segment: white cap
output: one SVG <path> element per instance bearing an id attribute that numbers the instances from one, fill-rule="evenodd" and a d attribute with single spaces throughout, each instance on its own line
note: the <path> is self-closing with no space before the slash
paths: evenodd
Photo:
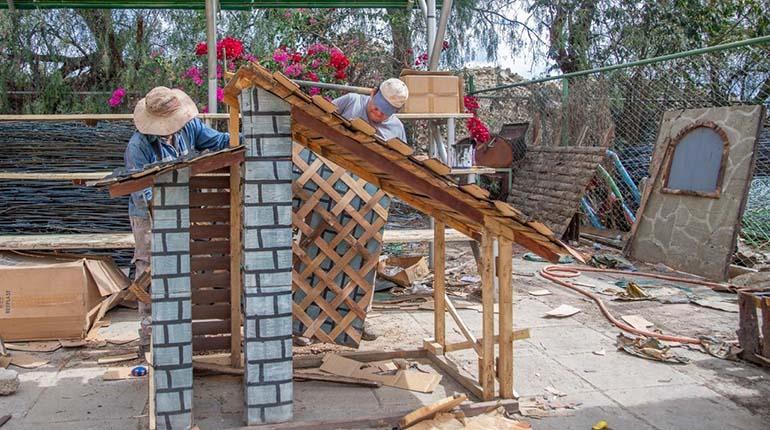
<path id="1" fill-rule="evenodd" d="M 404 82 L 396 78 L 390 78 L 381 83 L 379 87 L 379 90 L 386 101 L 396 109 L 401 109 L 407 101 L 409 94 L 408 88 Z"/>

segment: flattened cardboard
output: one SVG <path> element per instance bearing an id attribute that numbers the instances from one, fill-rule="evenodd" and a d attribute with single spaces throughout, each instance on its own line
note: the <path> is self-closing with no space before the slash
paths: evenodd
<path id="1" fill-rule="evenodd" d="M 81 256 L 0 252 L 0 336 L 6 341 L 54 340 L 63 339 L 82 339 L 98 316 L 106 311 L 103 304 L 106 300 L 111 305 L 117 303 L 110 299 L 129 286 L 128 278 L 107 258 L 85 258 Z"/>
<path id="2" fill-rule="evenodd" d="M 57 350 L 62 346 L 61 342 L 57 341 L 30 342 L 12 343 L 6 343 L 5 345 L 8 350 L 16 351 L 37 352 L 53 352 Z"/>
<path id="3" fill-rule="evenodd" d="M 134 376 L 130 373 L 134 366 L 130 367 L 116 367 L 108 368 L 103 375 L 103 380 L 107 381 L 111 380 L 115 380 L 134 379 L 142 378 L 145 376 Z"/>
<path id="4" fill-rule="evenodd" d="M 34 369 L 46 364 L 50 361 L 30 354 L 17 352 L 10 355 L 10 364 L 21 368 L 28 369 Z"/>
<path id="5" fill-rule="evenodd" d="M 324 358 L 320 370 L 337 375 L 375 381 L 387 386 L 426 393 L 433 392 L 443 377 L 437 373 L 426 373 L 414 370 L 399 370 L 393 373 L 391 369 L 396 368 L 395 364 L 388 365 L 387 362 L 363 363 L 335 354 L 327 354 Z"/>
<path id="6" fill-rule="evenodd" d="M 409 97 L 401 112 L 406 113 L 463 113 L 463 79 L 449 72 L 430 72 L 410 70 L 401 71 L 400 78 L 409 88 Z"/>

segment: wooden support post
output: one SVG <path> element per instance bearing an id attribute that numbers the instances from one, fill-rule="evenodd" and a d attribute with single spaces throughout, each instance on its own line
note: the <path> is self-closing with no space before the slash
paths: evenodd
<path id="1" fill-rule="evenodd" d="M 231 367 L 238 368 L 242 367 L 241 358 L 241 288 L 242 284 L 241 267 L 241 243 L 242 209 L 241 186 L 241 166 L 239 162 L 230 166 L 230 281 L 231 321 Z M 238 146 L 240 142 L 239 123 L 239 108 L 231 105 L 228 126 L 231 147 Z"/>
<path id="2" fill-rule="evenodd" d="M 512 242 L 500 236 L 498 244 L 499 267 L 497 271 L 499 282 L 499 355 L 498 373 L 500 397 L 506 399 L 514 398 L 513 384 L 513 311 L 512 306 L 513 302 L 512 281 Z"/>
<path id="3" fill-rule="evenodd" d="M 479 381 L 483 391 L 483 400 L 491 400 L 495 397 L 494 348 L 494 254 L 493 248 L 494 237 L 488 230 L 483 230 L 480 246 L 481 250 L 481 255 L 479 271 L 481 276 L 482 290 L 482 329 L 483 333 L 482 346 L 482 355 L 479 360 Z"/>
<path id="4" fill-rule="evenodd" d="M 478 342 L 475 337 L 467 326 L 464 322 L 460 317 L 459 314 L 451 301 L 445 295 L 445 305 L 447 310 L 455 321 L 463 335 L 466 337 L 467 341 L 471 343 L 472 347 L 476 350 L 476 353 L 480 356 L 484 355 Z"/>
<path id="5" fill-rule="evenodd" d="M 434 293 L 434 341 L 443 347 L 446 343 L 445 312 L 446 307 L 445 300 L 445 223 L 437 221 L 434 228 L 433 254 L 434 262 L 434 279 L 433 283 Z"/>

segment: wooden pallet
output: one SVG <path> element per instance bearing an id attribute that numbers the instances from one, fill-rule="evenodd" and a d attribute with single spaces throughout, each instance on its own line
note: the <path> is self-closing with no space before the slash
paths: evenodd
<path id="1" fill-rule="evenodd" d="M 294 307 L 294 330 L 307 337 L 312 337 L 322 341 L 354 346 L 360 343 L 364 320 L 373 296 L 375 273 L 383 241 L 383 231 L 386 224 L 390 199 L 385 192 L 333 163 L 296 144 L 293 149 L 294 175 L 293 191 L 294 195 L 293 224 L 299 231 L 299 239 L 293 243 L 294 264 L 293 273 Z"/>
<path id="2" fill-rule="evenodd" d="M 190 229 L 193 350 L 196 353 L 215 350 L 230 350 L 231 317 L 230 292 L 230 182 L 228 170 L 224 169 L 215 174 L 207 174 L 203 176 L 193 176 L 190 181 Z"/>

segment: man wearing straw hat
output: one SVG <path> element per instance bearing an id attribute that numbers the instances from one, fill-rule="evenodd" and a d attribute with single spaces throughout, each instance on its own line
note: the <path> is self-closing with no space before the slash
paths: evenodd
<path id="1" fill-rule="evenodd" d="M 171 161 L 199 151 L 209 150 L 214 151 L 226 148 L 229 144 L 229 134 L 220 132 L 210 128 L 197 118 L 198 110 L 191 98 L 181 90 L 161 86 L 152 89 L 137 104 L 134 111 L 134 123 L 138 131 L 133 134 L 129 142 L 124 155 L 125 165 L 128 170 L 141 170 L 148 164 Z M 134 256 L 132 261 L 135 265 L 135 280 L 150 266 L 151 238 L 151 221 L 149 204 L 152 200 L 152 187 L 131 194 L 129 201 L 129 215 L 135 242 Z M 148 346 L 150 322 L 148 316 L 149 308 L 140 302 L 138 306 L 142 319 L 140 333 L 141 347 Z"/>

